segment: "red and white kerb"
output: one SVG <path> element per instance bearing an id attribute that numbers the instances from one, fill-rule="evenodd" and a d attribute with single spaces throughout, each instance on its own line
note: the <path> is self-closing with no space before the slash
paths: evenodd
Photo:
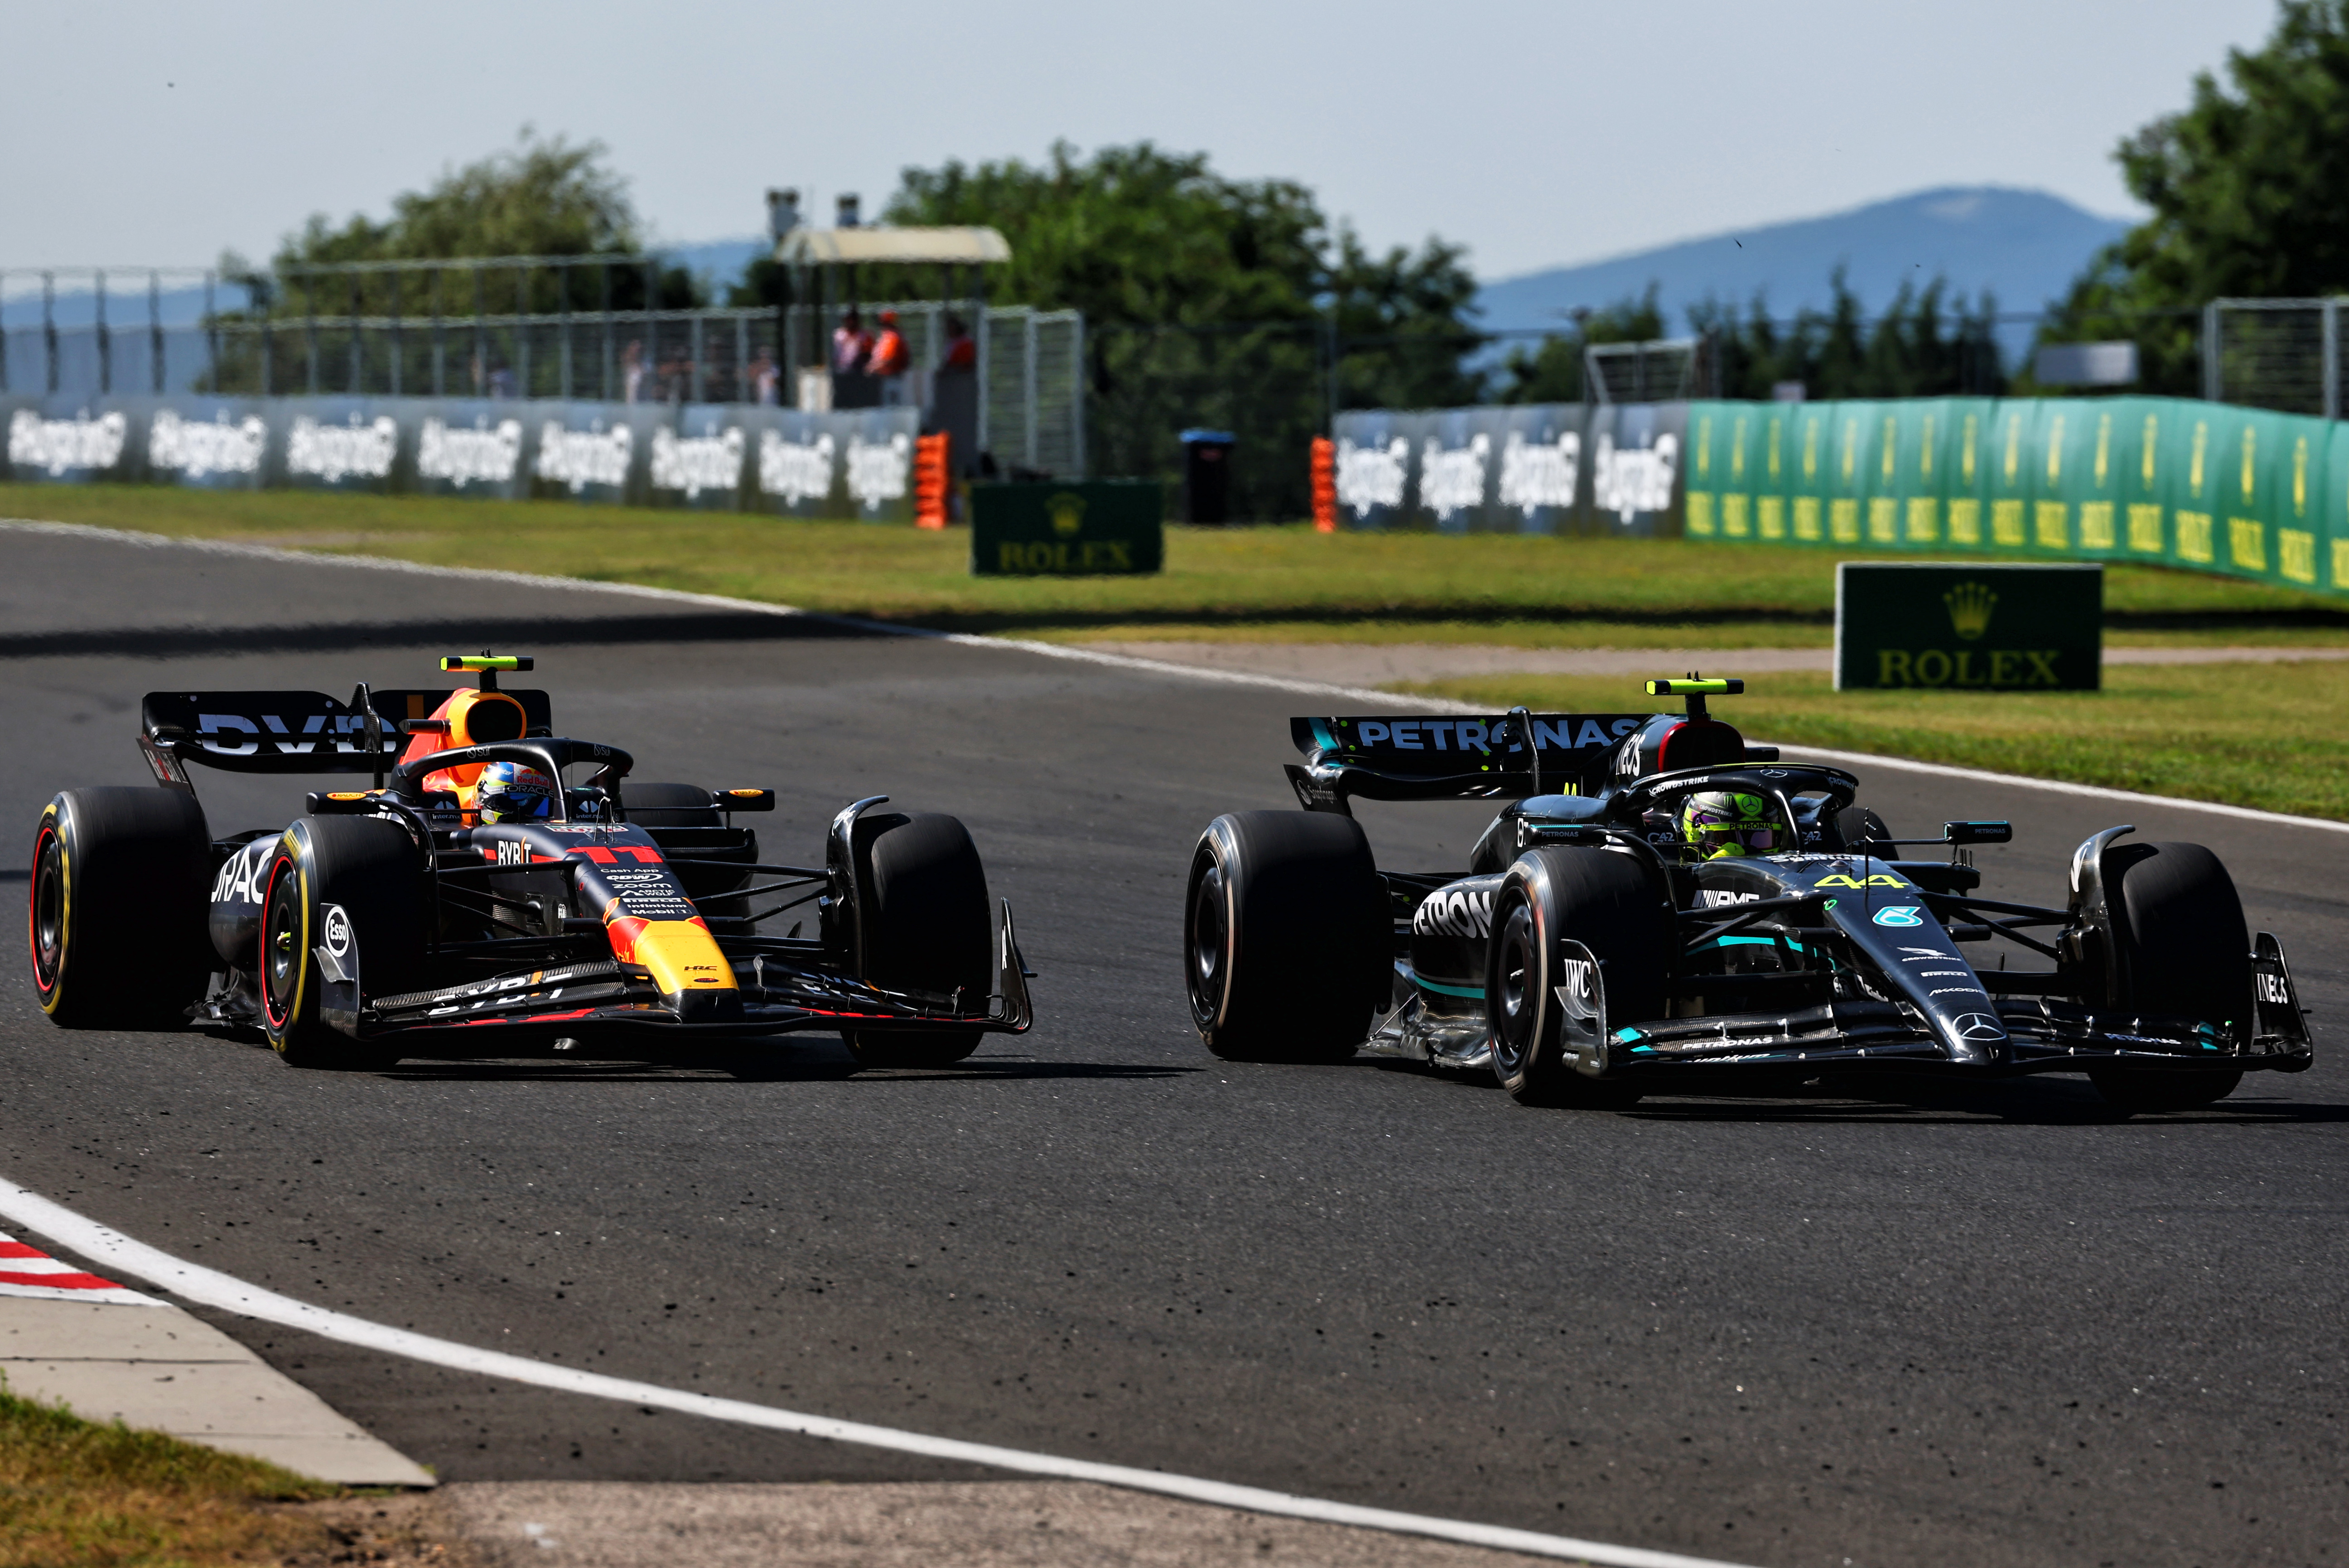
<path id="1" fill-rule="evenodd" d="M 120 1304 L 161 1304 L 153 1298 L 50 1257 L 36 1248 L 0 1232 L 0 1296 Z"/>

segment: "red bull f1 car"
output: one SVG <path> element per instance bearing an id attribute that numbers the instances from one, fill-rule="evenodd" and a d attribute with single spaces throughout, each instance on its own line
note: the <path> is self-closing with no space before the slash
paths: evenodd
<path id="1" fill-rule="evenodd" d="M 1287 769 L 1303 811 L 1233 813 L 1215 819 L 1197 844 L 1186 885 L 1185 981 L 1193 1020 L 1208 1049 L 1225 1058 L 1337 1060 L 1360 1051 L 1494 1074 L 1520 1102 L 1623 1106 L 1648 1093 L 1791 1088 L 1816 1080 L 1897 1072 L 1986 1079 L 2050 1072 L 2085 1073 L 2121 1112 L 2193 1108 L 2226 1096 L 2250 1070 L 2304 1071 L 2313 1041 L 2277 938 L 2249 934 L 2235 887 L 2218 857 L 2196 844 L 2138 842 L 2125 825 L 2095 833 L 2073 853 L 2065 897 L 2045 907 L 1984 898 L 1971 846 L 2010 842 L 2009 823 L 1959 820 L 1932 840 L 1896 839 L 1843 769 L 1790 763 L 1709 713 L 1706 700 L 1743 691 L 1739 680 L 1650 681 L 1650 695 L 1686 698 L 1686 712 L 1295 719 L 1291 732 L 1306 760 Z M 1381 871 L 1350 808 L 1352 800 L 1506 800 L 1462 872 Z M 1924 843 L 1947 848 L 1947 860 L 1907 857 Z"/>
<path id="2" fill-rule="evenodd" d="M 997 929 L 979 856 L 953 816 L 882 811 L 885 795 L 851 803 L 832 822 L 822 866 L 769 864 L 740 815 L 773 810 L 771 790 L 632 782 L 633 758 L 619 747 L 554 736 L 544 691 L 500 689 L 499 674 L 530 670 L 530 659 L 483 655 L 440 661 L 478 684 L 440 690 L 357 691 L 348 704 L 311 691 L 157 691 L 145 697 L 140 748 L 160 788 L 68 789 L 45 808 L 34 839 L 29 919 L 32 968 L 39 1004 L 60 1025 L 253 1030 L 297 1066 L 379 1066 L 408 1054 L 504 1052 L 620 1030 L 682 1036 L 835 1030 L 865 1065 L 939 1065 L 968 1056 L 986 1032 L 1024 1033 L 1032 1013 L 1008 900 Z M 194 790 L 191 766 L 277 775 L 368 775 L 313 794 L 290 826 L 214 838 Z"/>

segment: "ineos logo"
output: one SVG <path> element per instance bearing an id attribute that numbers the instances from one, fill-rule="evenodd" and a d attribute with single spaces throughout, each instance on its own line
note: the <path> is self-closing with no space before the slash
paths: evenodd
<path id="1" fill-rule="evenodd" d="M 337 905 L 326 907 L 324 924 L 324 941 L 329 951 L 338 958 L 347 954 L 351 944 L 352 935 L 351 924 L 343 907 Z"/>

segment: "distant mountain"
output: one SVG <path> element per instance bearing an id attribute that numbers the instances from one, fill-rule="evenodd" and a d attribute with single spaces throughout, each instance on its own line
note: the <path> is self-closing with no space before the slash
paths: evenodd
<path id="1" fill-rule="evenodd" d="M 1486 329 L 1558 328 L 1576 307 L 1603 308 L 1658 285 L 1670 333 L 1686 330 L 1686 307 L 1712 297 L 1745 306 L 1762 291 L 1775 317 L 1828 304 L 1830 274 L 1839 263 L 1847 268 L 1849 285 L 1870 314 L 1887 306 L 1904 280 L 1925 285 L 1938 274 L 1967 298 L 1989 289 L 2003 312 L 2034 311 L 2063 293 L 2095 252 L 2130 226 L 2042 192 L 1987 186 L 1939 188 L 1826 216 L 1737 231 L 1574 266 L 1552 269 L 1486 284 L 1479 294 Z"/>

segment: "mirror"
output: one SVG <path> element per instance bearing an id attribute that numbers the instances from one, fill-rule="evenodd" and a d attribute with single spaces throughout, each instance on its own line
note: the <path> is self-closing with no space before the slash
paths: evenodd
<path id="1" fill-rule="evenodd" d="M 2005 844 L 2012 841 L 2013 832 L 2011 821 L 1954 821 L 1945 824 L 1946 842 L 1952 846 L 1963 846 L 1980 844 Z"/>

